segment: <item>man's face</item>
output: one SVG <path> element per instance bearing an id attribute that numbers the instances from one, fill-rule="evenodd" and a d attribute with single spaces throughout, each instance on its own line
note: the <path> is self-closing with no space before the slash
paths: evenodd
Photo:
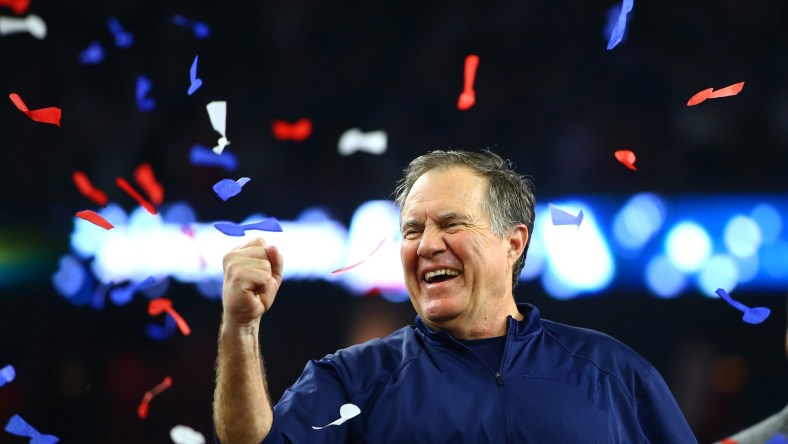
<path id="1" fill-rule="evenodd" d="M 501 240 L 492 232 L 488 215 L 484 213 L 481 205 L 485 198 L 488 185 L 486 179 L 478 176 L 465 167 L 455 167 L 445 170 L 432 170 L 423 175 L 415 182 L 406 199 L 402 209 L 402 235 L 401 258 L 408 292 L 416 311 L 428 324 L 443 328 L 449 327 L 465 319 L 477 319 L 492 311 L 491 307 L 512 298 L 511 284 L 512 268 L 518 256 L 507 235 Z"/>

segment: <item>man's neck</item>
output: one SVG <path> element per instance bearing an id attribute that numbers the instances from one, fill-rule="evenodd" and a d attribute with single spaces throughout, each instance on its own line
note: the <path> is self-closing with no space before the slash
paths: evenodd
<path id="1" fill-rule="evenodd" d="M 425 320 L 423 321 L 433 330 L 444 330 L 456 339 L 463 340 L 483 339 L 502 336 L 506 335 L 508 326 L 508 319 L 510 315 L 516 320 L 521 321 L 524 317 L 513 302 L 506 310 L 501 310 L 493 314 L 480 317 L 471 320 L 459 318 L 454 320 L 444 327 L 439 325 L 435 325 Z"/>

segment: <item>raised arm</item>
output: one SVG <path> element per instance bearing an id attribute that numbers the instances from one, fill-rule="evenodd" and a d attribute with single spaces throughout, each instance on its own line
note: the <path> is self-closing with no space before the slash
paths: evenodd
<path id="1" fill-rule="evenodd" d="M 222 325 L 220 331 L 217 364 L 217 376 L 213 408 L 214 422 L 217 436 L 223 444 L 246 443 L 260 443 L 268 434 L 272 427 L 273 415 L 258 338 L 261 317 L 270 309 L 282 280 L 283 258 L 275 246 L 266 246 L 264 239 L 257 239 L 234 249 L 224 257 L 223 310 Z"/>

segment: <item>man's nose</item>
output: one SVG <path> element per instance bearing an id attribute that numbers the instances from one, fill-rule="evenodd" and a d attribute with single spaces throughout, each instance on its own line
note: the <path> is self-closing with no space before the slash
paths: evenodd
<path id="1" fill-rule="evenodd" d="M 417 254 L 421 257 L 427 258 L 432 257 L 438 253 L 445 251 L 446 246 L 443 234 L 440 230 L 432 228 L 428 228 L 423 231 L 417 251 Z"/>

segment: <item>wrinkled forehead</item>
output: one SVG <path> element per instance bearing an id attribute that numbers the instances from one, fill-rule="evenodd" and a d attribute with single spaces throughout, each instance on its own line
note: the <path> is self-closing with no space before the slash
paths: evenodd
<path id="1" fill-rule="evenodd" d="M 407 217 L 413 213 L 426 212 L 465 212 L 477 210 L 486 197 L 488 185 L 487 179 L 475 173 L 467 167 L 457 167 L 434 169 L 429 171 L 420 176 L 414 183 L 404 200 L 401 210 L 401 218 Z"/>

